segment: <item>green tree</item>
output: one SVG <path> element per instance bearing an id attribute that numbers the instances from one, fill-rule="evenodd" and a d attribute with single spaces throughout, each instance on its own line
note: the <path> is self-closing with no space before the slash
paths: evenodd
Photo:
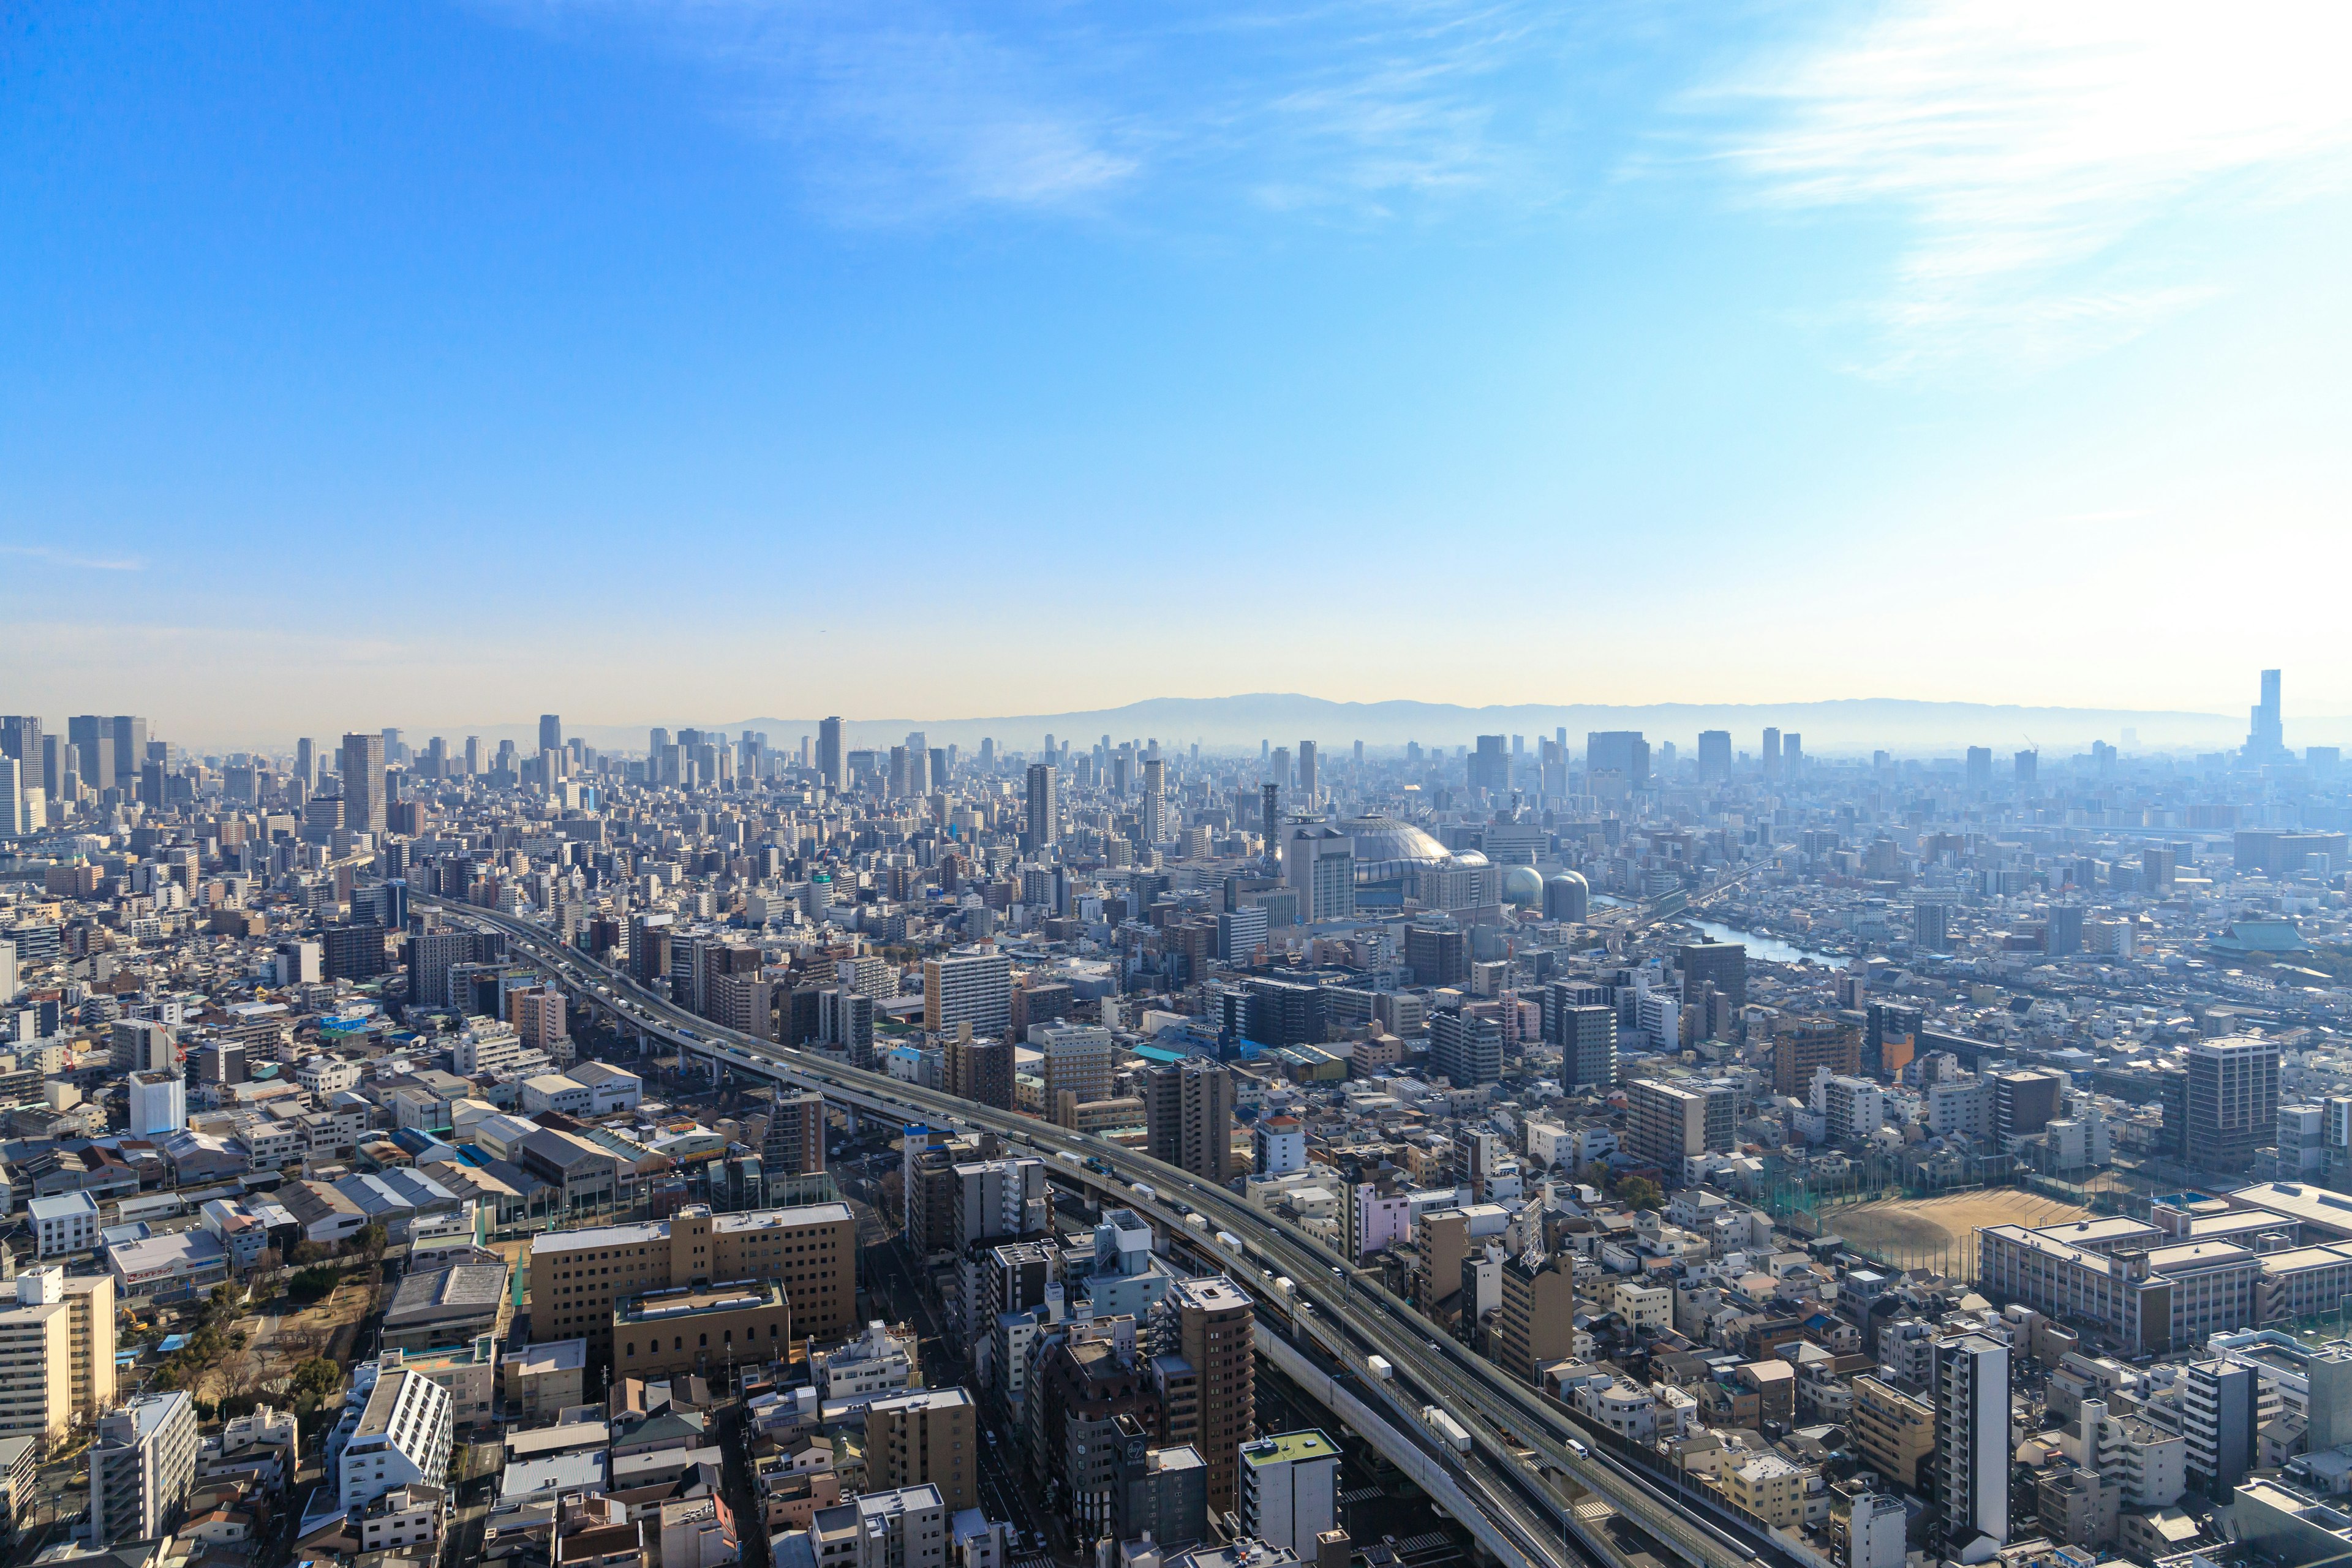
<path id="1" fill-rule="evenodd" d="M 1576 1179 L 1580 1183 L 1603 1192 L 1607 1191 L 1610 1185 L 1612 1173 L 1606 1164 L 1597 1161 L 1587 1163 L 1577 1173 Z"/>
<path id="2" fill-rule="evenodd" d="M 1629 1176 L 1620 1183 L 1614 1195 L 1629 1207 L 1636 1210 L 1659 1208 L 1664 1204 L 1664 1194 L 1657 1184 L 1645 1177 Z"/>

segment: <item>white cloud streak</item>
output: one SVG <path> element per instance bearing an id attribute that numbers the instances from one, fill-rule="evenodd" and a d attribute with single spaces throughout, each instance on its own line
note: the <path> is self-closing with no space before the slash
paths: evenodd
<path id="1" fill-rule="evenodd" d="M 144 569 L 144 562 L 137 557 L 91 557 L 37 545 L 0 544 L 0 554 L 32 560 L 61 568 L 113 572 L 133 572 Z"/>
<path id="2" fill-rule="evenodd" d="M 2056 5 L 1946 0 L 1889 8 L 1855 30 L 1752 63 L 1729 79 L 1684 99 L 1682 107 L 1738 117 L 1739 126 L 1720 132 L 1714 149 L 1768 203 L 1790 208 L 1889 207 L 1906 216 L 1909 229 L 1887 294 L 1871 308 L 1885 341 L 1881 373 L 1901 374 L 1989 351 L 2020 363 L 2046 363 L 2126 340 L 2209 295 L 2213 287 L 2129 242 L 2192 205 L 2289 203 L 2342 184 L 2352 163 L 2352 95 L 2342 87 L 2352 46 L 2352 12 L 2333 4 L 2212 5 L 2079 0 Z"/>
<path id="3" fill-rule="evenodd" d="M 969 210 L 1085 211 L 1141 191 L 1199 190 L 1236 205 L 1383 220 L 1481 192 L 1532 193 L 1537 142 L 1518 110 L 1542 96 L 1503 91 L 1503 78 L 1556 58 L 1554 13 L 1530 0 L 1295 0 L 1244 8 L 1115 12 L 1053 0 L 711 0 L 681 7 L 617 0 L 499 5 L 497 14 L 562 31 L 621 28 L 710 74 L 717 114 L 792 150 L 798 176 L 824 211 L 850 223 L 926 222 Z"/>

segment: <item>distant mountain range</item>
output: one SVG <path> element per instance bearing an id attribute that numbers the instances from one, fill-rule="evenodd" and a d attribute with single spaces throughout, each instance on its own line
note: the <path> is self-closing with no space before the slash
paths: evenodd
<path id="1" fill-rule="evenodd" d="M 1728 730 L 1735 751 L 1756 753 L 1767 725 L 1799 733 L 1811 755 L 1853 755 L 1882 748 L 1905 755 L 1953 754 L 1969 745 L 1990 745 L 1999 756 L 2033 748 L 2055 757 L 2085 752 L 2095 740 L 2138 750 L 2222 750 L 2243 742 L 2246 717 L 2174 710 L 2105 710 L 1869 699 L 1762 704 L 1516 705 L 1478 708 L 1418 701 L 1339 702 L 1297 694 L 1251 694 L 1207 699 L 1159 698 L 1105 710 L 979 718 L 848 718 L 844 728 L 851 749 L 902 743 L 910 731 L 921 731 L 930 744 L 975 749 L 985 736 L 1009 751 L 1034 751 L 1047 733 L 1089 744 L 1107 733 L 1117 742 L 1157 738 L 1164 746 L 1255 751 L 1262 740 L 1287 746 L 1310 738 L 1336 757 L 1360 740 L 1372 748 L 1467 746 L 1481 733 L 1525 734 L 1528 746 L 1564 727 L 1576 752 L 1591 731 L 1632 730 L 1689 751 L 1702 730 Z M 778 747 L 796 747 L 802 735 L 817 733 L 816 718 L 757 717 L 696 725 L 736 736 L 747 730 L 765 733 Z M 2295 745 L 2352 743 L 2352 718 L 2289 718 L 2289 740 Z M 601 749 L 641 752 L 648 744 L 648 727 L 579 724 L 565 731 Z M 536 745 L 536 724 L 526 722 L 470 733 Z M 459 734 L 446 730 L 410 731 L 412 744 L 433 733 Z"/>

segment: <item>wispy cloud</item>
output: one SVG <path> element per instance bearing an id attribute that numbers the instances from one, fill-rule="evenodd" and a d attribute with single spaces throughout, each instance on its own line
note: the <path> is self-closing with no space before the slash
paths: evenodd
<path id="1" fill-rule="evenodd" d="M 0 543 L 0 554 L 37 561 L 49 565 L 75 569 L 116 572 L 142 571 L 145 563 L 138 557 L 90 557 L 42 546 Z"/>
<path id="2" fill-rule="evenodd" d="M 1886 295 L 1869 307 L 1885 340 L 1879 372 L 1898 374 L 1979 352 L 2040 363 L 2124 341 L 2208 296 L 2212 286 L 2133 243 L 2193 202 L 2288 202 L 2343 183 L 2352 165 L 2352 96 L 2343 89 L 2352 12 L 2330 3 L 2231 5 L 2087 0 L 2053 4 L 1930 0 L 1875 13 L 1862 27 L 1763 58 L 1684 100 L 1683 107 L 1728 117 L 1713 148 L 1767 202 L 1794 208 L 1888 206 L 1905 216 L 1908 233 Z"/>
<path id="3" fill-rule="evenodd" d="M 673 7 L 635 0 L 491 1 L 501 15 L 564 31 L 620 29 L 709 73 L 715 113 L 789 148 L 803 186 L 833 215 L 856 222 L 919 222 L 969 209 L 1088 210 L 1138 193 L 1202 192 L 1240 205 L 1387 218 L 1477 192 L 1534 193 L 1539 182 L 1518 178 L 1540 154 L 1529 121 L 1549 100 L 1502 89 L 1513 72 L 1540 71 L 1557 57 L 1558 13 L 1531 0 L 1293 0 L 1191 10 L 1110 10 L 1047 0 L 721 0 Z"/>

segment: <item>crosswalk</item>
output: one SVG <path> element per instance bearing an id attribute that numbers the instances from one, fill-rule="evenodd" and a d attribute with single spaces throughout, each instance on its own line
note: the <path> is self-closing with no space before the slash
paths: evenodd
<path id="1" fill-rule="evenodd" d="M 1054 1561 L 1050 1556 L 1041 1554 L 1012 1558 L 1008 1568 L 1055 1568 Z"/>

